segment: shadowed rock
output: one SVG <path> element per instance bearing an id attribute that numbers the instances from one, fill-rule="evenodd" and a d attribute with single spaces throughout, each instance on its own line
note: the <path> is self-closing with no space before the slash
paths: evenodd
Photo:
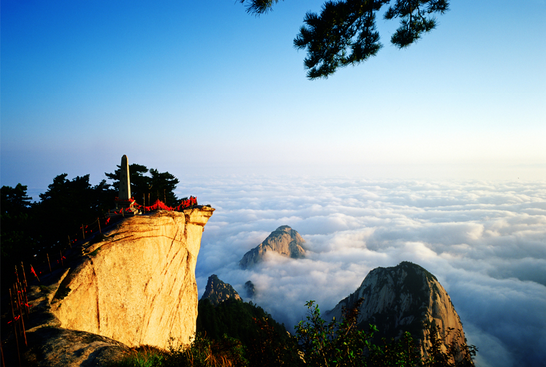
<path id="1" fill-rule="evenodd" d="M 93 367 L 106 366 L 120 359 L 129 352 L 129 348 L 123 344 L 111 339 L 87 332 L 70 330 L 54 327 L 42 327 L 28 334 L 28 341 L 30 348 L 25 354 L 25 365 L 40 367 Z"/>
<path id="2" fill-rule="evenodd" d="M 257 292 L 254 284 L 250 280 L 245 283 L 245 290 L 248 298 L 253 298 L 255 297 Z"/>

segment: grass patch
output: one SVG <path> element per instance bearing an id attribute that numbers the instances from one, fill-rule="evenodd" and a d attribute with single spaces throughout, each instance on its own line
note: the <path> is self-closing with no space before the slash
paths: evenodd
<path id="1" fill-rule="evenodd" d="M 97 255 L 99 252 L 101 248 L 100 247 L 94 250 L 94 251 L 89 254 L 89 255 L 93 257 Z"/>
<path id="2" fill-rule="evenodd" d="M 164 366 L 165 357 L 163 352 L 155 348 L 147 347 L 140 347 L 133 350 L 125 357 L 119 361 L 110 364 L 110 367 L 147 367 Z"/>
<path id="3" fill-rule="evenodd" d="M 98 234 L 97 234 L 89 241 L 89 245 L 92 245 L 103 241 L 107 238 L 106 237 L 104 234 L 100 233 Z"/>
<path id="4" fill-rule="evenodd" d="M 122 359 L 118 361 L 110 363 L 108 367 L 245 367 L 249 366 L 247 361 L 243 356 L 243 347 L 240 341 L 226 336 L 217 341 L 199 336 L 198 335 L 190 347 L 179 346 L 177 347 L 171 346 L 168 351 L 146 346 L 134 349 Z"/>

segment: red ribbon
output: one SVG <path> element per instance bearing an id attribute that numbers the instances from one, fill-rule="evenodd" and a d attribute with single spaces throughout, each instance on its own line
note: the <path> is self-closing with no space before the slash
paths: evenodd
<path id="1" fill-rule="evenodd" d="M 197 205 L 197 199 L 193 196 L 188 199 L 182 200 L 178 206 L 174 207 L 170 207 L 158 199 L 153 205 L 149 206 L 145 206 L 135 203 L 134 206 L 138 209 L 143 209 L 146 211 L 151 211 L 155 210 L 160 209 L 171 211 L 179 211 L 187 208 L 191 206 Z M 116 214 L 118 212 L 113 212 Z M 119 213 L 121 213 L 121 209 L 120 211 Z"/>
<path id="2" fill-rule="evenodd" d="M 10 321 L 9 320 L 7 324 L 9 324 L 13 322 L 13 321 L 17 321 L 20 317 L 20 315 L 16 316 L 13 320 Z"/>

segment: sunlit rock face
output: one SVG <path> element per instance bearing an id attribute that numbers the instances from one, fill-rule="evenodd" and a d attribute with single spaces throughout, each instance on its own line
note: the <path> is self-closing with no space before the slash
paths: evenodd
<path id="1" fill-rule="evenodd" d="M 285 225 L 278 228 L 274 231 L 259 245 L 246 253 L 240 261 L 239 263 L 242 269 L 246 269 L 260 262 L 262 262 L 267 252 L 274 252 L 287 257 L 294 258 L 301 258 L 305 257 L 305 251 L 302 245 L 305 242 L 299 233 L 288 226 Z"/>
<path id="2" fill-rule="evenodd" d="M 465 337 L 462 324 L 449 296 L 436 277 L 420 266 L 409 262 L 402 262 L 398 266 L 386 268 L 376 268 L 367 275 L 358 289 L 352 294 L 338 303 L 333 310 L 326 313 L 327 318 L 335 317 L 338 321 L 342 317 L 343 309 L 352 309 L 358 301 L 362 300 L 359 310 L 358 323 L 360 328 L 367 331 L 370 324 L 377 326 L 380 336 L 398 338 L 406 331 L 410 332 L 414 338 L 419 339 L 422 343 L 422 354 L 426 356 L 426 350 L 430 345 L 430 326 L 438 326 L 441 337 L 445 339 L 443 350 L 454 341 L 459 345 L 465 342 Z M 467 347 L 463 350 L 459 348 L 456 359 L 460 360 L 469 353 Z M 448 333 L 450 327 L 454 330 Z"/>
<path id="3" fill-rule="evenodd" d="M 80 265 L 70 270 L 60 286 L 62 297 L 53 300 L 51 311 L 60 321 L 63 328 L 85 331 L 108 337 L 130 346 L 147 345 L 168 348 L 170 337 L 181 343 L 189 343 L 196 330 L 198 295 L 195 274 L 195 270 L 203 229 L 215 209 L 205 206 L 190 209 L 180 212 L 159 211 L 151 215 L 130 217 L 124 221 L 101 242 L 95 244 L 87 249 Z"/>
<path id="4" fill-rule="evenodd" d="M 233 299 L 241 301 L 243 300 L 230 284 L 224 282 L 217 277 L 217 275 L 213 274 L 208 279 L 207 285 L 204 293 L 201 299 L 208 299 L 214 306 L 229 299 Z"/>

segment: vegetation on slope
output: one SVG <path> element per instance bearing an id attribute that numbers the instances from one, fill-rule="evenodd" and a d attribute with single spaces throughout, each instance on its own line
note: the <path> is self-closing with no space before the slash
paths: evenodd
<path id="1" fill-rule="evenodd" d="M 309 310 L 307 317 L 296 326 L 294 335 L 290 335 L 262 309 L 252 304 L 229 300 L 214 307 L 207 301 L 200 301 L 200 320 L 198 320 L 198 334 L 191 346 L 187 348 L 180 346 L 167 351 L 152 350 L 144 348 L 135 349 L 133 353 L 111 367 L 156 366 L 168 367 L 175 366 L 210 367 L 223 366 L 265 367 L 269 366 L 322 367 L 389 367 L 393 366 L 406 367 L 464 367 L 473 366 L 472 358 L 478 350 L 473 346 L 468 347 L 470 353 L 462 360 L 455 360 L 456 351 L 460 348 L 467 348 L 466 344 L 461 346 L 449 345 L 444 349 L 444 341 L 434 336 L 426 357 L 420 356 L 418 343 L 408 332 L 400 340 L 374 340 L 377 327 L 371 326 L 368 332 L 359 330 L 356 322 L 358 314 L 357 307 L 344 313 L 342 320 L 327 322 L 322 319 L 319 307 L 311 300 L 307 304 Z"/>
<path id="2" fill-rule="evenodd" d="M 97 185 L 91 185 L 89 175 L 79 176 L 68 180 L 66 172 L 55 177 L 45 193 L 39 195 L 40 200 L 34 203 L 27 193 L 27 186 L 20 183 L 14 187 L 3 186 L 0 191 L 1 197 L 0 216 L 1 224 L 0 241 L 2 277 L 2 289 L 7 289 L 14 281 L 14 265 L 20 266 L 22 260 L 27 267 L 30 263 L 36 267 L 38 263 L 45 261 L 46 253 L 53 258 L 58 258 L 59 251 L 67 248 L 70 240 L 81 239 L 82 233 L 81 226 L 97 222 L 98 217 L 102 219 L 109 210 L 115 208 L 115 198 L 118 194 L 119 180 L 119 166 L 115 172 L 105 174 L 112 183 L 103 180 Z M 134 164 L 130 165 L 133 195 L 138 203 L 142 202 L 144 195 L 154 201 L 158 198 L 169 205 L 178 204 L 179 200 L 174 193 L 178 179 L 168 172 L 160 172 L 155 169 L 149 169 L 142 165 Z"/>

